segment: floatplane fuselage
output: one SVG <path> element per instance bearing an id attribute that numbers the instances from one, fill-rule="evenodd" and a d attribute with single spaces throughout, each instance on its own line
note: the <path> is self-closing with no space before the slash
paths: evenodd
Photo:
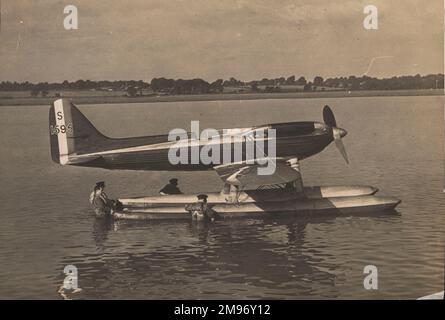
<path id="1" fill-rule="evenodd" d="M 97 130 L 85 116 L 69 101 L 61 99 L 54 102 L 49 114 L 51 151 L 53 161 L 62 165 L 70 165 L 122 170 L 158 170 L 175 171 L 208 170 L 216 166 L 225 165 L 236 162 L 255 161 L 256 158 L 272 157 L 285 160 L 294 159 L 302 160 L 320 152 L 335 140 L 340 141 L 346 134 L 345 130 L 336 127 L 335 120 L 330 109 L 326 106 L 324 111 L 325 123 L 315 122 L 290 122 L 224 130 L 218 130 L 216 135 L 208 139 L 201 140 L 190 132 L 180 143 L 169 140 L 169 134 L 126 138 L 112 138 L 105 136 Z M 187 155 L 183 162 L 171 163 L 169 158 L 172 148 L 176 148 L 178 154 Z M 207 148 L 212 153 L 210 157 L 216 161 L 203 161 L 202 157 L 193 157 L 194 153 L 202 154 L 203 148 Z M 269 135 L 273 129 L 275 134 L 273 157 L 268 142 L 272 139 Z M 248 143 L 261 143 L 261 149 L 253 148 L 254 153 L 248 151 Z M 341 150 L 346 159 L 346 154 Z M 258 155 L 259 150 L 262 154 Z"/>

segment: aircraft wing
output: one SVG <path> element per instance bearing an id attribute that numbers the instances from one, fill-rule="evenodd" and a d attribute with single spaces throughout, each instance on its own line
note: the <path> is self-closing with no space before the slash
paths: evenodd
<path id="1" fill-rule="evenodd" d="M 258 169 L 263 167 L 257 164 L 249 164 L 245 162 L 232 163 L 230 164 L 216 166 L 213 168 L 224 182 L 232 185 L 241 186 L 257 187 L 258 186 L 265 185 L 282 184 L 298 180 L 301 181 L 301 176 L 300 172 L 294 169 L 283 159 L 272 159 L 275 163 L 275 171 L 271 174 L 265 175 L 259 174 Z"/>

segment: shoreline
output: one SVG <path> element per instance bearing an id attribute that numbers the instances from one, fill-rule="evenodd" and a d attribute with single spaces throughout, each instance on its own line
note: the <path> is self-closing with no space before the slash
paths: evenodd
<path id="1" fill-rule="evenodd" d="M 232 94 L 228 93 L 216 94 L 186 95 L 152 96 L 126 97 L 128 96 L 78 96 L 72 95 L 62 96 L 62 98 L 66 98 L 72 101 L 76 104 L 112 104 L 135 103 L 183 102 L 204 101 L 219 101 L 242 100 L 290 99 L 332 98 L 368 97 L 407 96 L 444 96 L 444 89 L 425 89 L 423 90 L 380 90 L 358 91 L 329 91 L 307 92 L 267 93 L 250 93 Z M 0 97 L 0 106 L 28 106 L 49 105 L 55 100 L 61 97 Z"/>

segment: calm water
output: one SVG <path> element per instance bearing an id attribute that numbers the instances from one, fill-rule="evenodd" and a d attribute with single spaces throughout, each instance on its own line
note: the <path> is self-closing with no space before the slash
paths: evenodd
<path id="1" fill-rule="evenodd" d="M 97 180 L 106 180 L 109 195 L 114 197 L 146 195 L 154 195 L 170 177 L 177 176 L 184 192 L 202 192 L 220 190 L 221 182 L 214 172 L 188 173 L 108 171 L 100 169 L 63 167 L 51 163 L 48 134 L 48 107 L 0 107 L 0 173 L 1 177 L 0 270 L 0 298 L 39 298 L 62 299 L 57 292 L 63 281 L 63 267 L 71 263 L 78 268 L 81 292 L 70 296 L 75 299 L 94 298 L 142 298 L 146 299 L 193 298 L 327 298 L 331 299 L 358 298 L 417 298 L 443 289 L 445 207 L 443 190 L 443 97 L 374 97 L 363 98 L 204 102 L 79 106 L 102 133 L 112 136 L 128 136 L 164 133 L 176 127 L 189 129 L 191 120 L 201 120 L 201 128 L 235 127 L 266 123 L 322 119 L 321 111 L 324 104 L 330 104 L 336 115 L 338 124 L 350 132 L 344 141 L 352 164 L 346 165 L 333 144 L 320 154 L 301 162 L 306 185 L 335 184 L 367 184 L 379 187 L 381 194 L 394 196 L 403 200 L 396 214 L 377 214 L 366 216 L 226 221 L 209 226 L 198 226 L 185 222 L 154 223 L 101 221 L 94 218 L 87 199 L 91 188 Z M 363 267 L 370 264 L 377 266 L 379 273 L 379 290 L 368 291 L 363 288 Z"/>

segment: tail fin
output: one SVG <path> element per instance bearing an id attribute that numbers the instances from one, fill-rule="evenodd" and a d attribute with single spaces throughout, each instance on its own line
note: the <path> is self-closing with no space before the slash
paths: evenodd
<path id="1" fill-rule="evenodd" d="M 52 161 L 63 165 L 70 164 L 70 155 L 73 156 L 95 151 L 108 139 L 101 134 L 79 110 L 76 106 L 66 99 L 59 99 L 54 102 L 50 109 L 49 116 L 49 127 Z"/>

